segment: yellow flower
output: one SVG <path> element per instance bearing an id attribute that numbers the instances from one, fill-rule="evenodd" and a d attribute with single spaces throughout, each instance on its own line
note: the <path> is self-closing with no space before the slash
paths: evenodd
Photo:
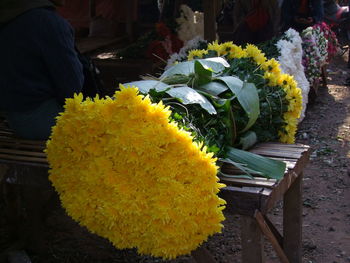
<path id="1" fill-rule="evenodd" d="M 245 49 L 247 56 L 253 58 L 253 59 L 256 63 L 260 65 L 264 63 L 266 61 L 266 57 L 265 56 L 261 51 L 261 50 L 254 45 L 250 44 L 248 44 Z"/>
<path id="2" fill-rule="evenodd" d="M 220 44 L 219 44 L 217 40 L 213 42 L 208 44 L 207 50 L 210 51 L 210 50 L 215 51 L 217 52 L 217 56 L 221 56 L 221 55 L 223 52 L 223 46 Z"/>
<path id="3" fill-rule="evenodd" d="M 241 58 L 244 58 L 248 56 L 247 52 L 240 47 L 241 46 L 234 45 L 231 49 L 230 53 L 228 57 L 230 59 L 239 58 L 237 59 Z"/>
<path id="4" fill-rule="evenodd" d="M 208 45 L 207 51 L 216 51 L 216 56 L 225 56 L 230 60 L 245 58 L 251 58 L 257 66 L 264 70 L 264 79 L 268 80 L 267 85 L 271 87 L 279 86 L 284 90 L 286 94 L 285 98 L 288 102 L 288 110 L 281 116 L 286 124 L 282 127 L 284 131 L 279 131 L 280 142 L 293 143 L 297 128 L 297 120 L 300 116 L 302 107 L 302 98 L 301 89 L 297 87 L 297 83 L 291 75 L 285 74 L 281 74 L 280 64 L 274 59 L 267 60 L 265 56 L 259 48 L 254 45 L 249 44 L 243 49 L 239 46 L 234 45 L 232 42 L 228 42 L 220 44 L 216 41 Z"/>
<path id="5" fill-rule="evenodd" d="M 152 104 L 150 100 L 139 95 L 137 88 L 125 88 L 121 86 L 121 91 L 116 92 L 114 98 L 97 98 L 83 101 L 81 94 L 66 100 L 65 110 L 58 118 L 46 150 L 50 167 L 50 179 L 60 196 L 61 202 L 69 215 L 92 232 L 110 240 L 119 249 L 136 247 L 141 254 L 147 254 L 168 259 L 189 253 L 195 249 L 211 235 L 221 231 L 224 217 L 222 212 L 225 202 L 216 195 L 224 185 L 218 183 L 216 160 L 202 145 L 195 143 L 189 133 L 179 129 L 175 123 L 169 123 L 170 110 L 161 103 Z"/>
<path id="6" fill-rule="evenodd" d="M 277 61 L 273 58 L 269 60 L 268 60 L 262 64 L 262 68 L 266 71 L 267 71 L 271 73 L 275 73 L 273 74 L 279 75 L 281 72 L 280 65 L 278 61 Z"/>
<path id="7" fill-rule="evenodd" d="M 278 80 L 275 74 L 271 73 L 267 71 L 264 74 L 264 78 L 268 80 L 268 86 L 274 87 L 272 86 L 277 86 Z"/>
<path id="8" fill-rule="evenodd" d="M 204 55 L 208 53 L 208 51 L 206 50 L 202 50 L 194 49 L 196 50 L 191 50 L 189 53 L 187 58 L 189 61 L 197 58 L 203 58 Z"/>

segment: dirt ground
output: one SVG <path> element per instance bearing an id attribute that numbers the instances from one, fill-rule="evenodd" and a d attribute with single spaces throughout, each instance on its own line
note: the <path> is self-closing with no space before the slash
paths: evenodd
<path id="1" fill-rule="evenodd" d="M 297 142 L 310 145 L 313 150 L 310 162 L 304 173 L 303 204 L 303 263 L 341 263 L 350 262 L 350 137 L 350 87 L 345 85 L 345 80 L 350 74 L 345 61 L 346 55 L 335 59 L 328 68 L 328 87 L 321 87 L 314 103 L 309 105 L 306 117 L 300 125 L 297 138 Z M 155 258 L 139 256 L 135 250 L 117 250 L 110 245 L 108 241 L 90 234 L 67 217 L 62 209 L 56 209 L 48 219 L 45 229 L 47 240 L 44 254 L 39 256 L 29 252 L 32 262 L 63 263 L 81 263 L 144 262 L 150 263 L 163 261 Z M 241 262 L 240 255 L 241 249 L 240 244 L 239 217 L 227 215 L 228 221 L 224 223 L 225 227 L 223 233 L 211 237 L 205 245 L 220 263 L 231 262 Z M 280 203 L 269 215 L 279 229 L 282 224 L 282 208 Z M 271 247 L 266 245 L 267 262 L 279 262 Z M 191 257 L 182 257 L 168 263 L 192 262 Z M 0 249 L 6 245 L 0 236 Z"/>

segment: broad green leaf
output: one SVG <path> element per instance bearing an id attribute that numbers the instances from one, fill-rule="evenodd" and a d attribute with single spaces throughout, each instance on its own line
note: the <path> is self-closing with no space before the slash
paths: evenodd
<path id="1" fill-rule="evenodd" d="M 217 96 L 222 93 L 228 90 L 227 86 L 219 82 L 215 82 L 213 81 L 204 85 L 199 86 L 197 89 L 201 91 L 203 91 L 214 96 Z"/>
<path id="2" fill-rule="evenodd" d="M 257 136 L 255 132 L 251 131 L 248 131 L 240 137 L 240 145 L 241 145 L 243 150 L 249 149 L 251 147 L 256 143 L 257 143 Z"/>
<path id="3" fill-rule="evenodd" d="M 202 65 L 199 61 L 195 61 L 194 65 L 195 71 L 195 87 L 211 82 L 212 72 L 211 68 L 206 67 L 208 66 Z"/>
<path id="4" fill-rule="evenodd" d="M 225 83 L 228 87 L 236 96 L 238 101 L 245 111 L 248 117 L 248 122 L 245 128 L 239 132 L 244 132 L 248 130 L 256 121 L 260 113 L 259 100 L 258 92 L 254 84 L 250 83 L 243 82 L 239 79 L 235 77 L 230 76 L 221 77 L 217 78 Z"/>
<path id="5" fill-rule="evenodd" d="M 186 86 L 181 87 L 172 88 L 166 91 L 166 93 L 170 95 L 170 96 L 178 99 L 184 104 L 198 104 L 210 114 L 216 114 L 216 111 L 213 105 L 202 95 L 198 93 L 198 92 L 191 88 Z"/>
<path id="6" fill-rule="evenodd" d="M 215 73 L 223 71 L 226 67 L 230 67 L 226 60 L 220 57 L 213 57 L 215 58 L 199 59 L 198 59 L 190 61 L 181 62 L 173 66 L 168 69 L 161 75 L 160 79 L 174 75 L 189 75 L 194 73 L 195 71 L 194 65 L 195 61 L 197 61 L 203 65 L 204 67 L 209 68 Z"/>
<path id="7" fill-rule="evenodd" d="M 162 82 L 155 80 L 142 80 L 140 81 L 136 81 L 123 84 L 125 87 L 130 86 L 130 87 L 134 86 L 137 87 L 142 94 L 148 94 L 151 89 L 154 89 L 159 92 L 164 91 L 171 88 L 169 85 L 165 84 Z"/>
<path id="8" fill-rule="evenodd" d="M 259 172 L 264 177 L 269 178 L 273 178 L 279 180 L 283 177 L 286 169 L 286 164 L 283 162 L 267 158 L 250 152 L 241 150 L 229 146 L 225 148 L 226 158 L 227 158 L 237 163 L 245 164 L 247 168 Z"/>
<path id="9" fill-rule="evenodd" d="M 220 173 L 226 176 L 227 177 L 234 177 L 238 176 L 240 177 L 245 176 L 249 178 L 250 179 L 254 179 L 253 175 L 258 175 L 262 176 L 263 174 L 254 170 L 253 170 L 249 168 L 244 164 L 239 163 L 232 160 L 228 158 L 224 158 L 226 159 L 219 159 L 219 161 L 223 163 L 227 163 L 232 165 L 241 170 L 244 174 L 245 175 L 230 175 L 230 176 L 220 171 Z"/>

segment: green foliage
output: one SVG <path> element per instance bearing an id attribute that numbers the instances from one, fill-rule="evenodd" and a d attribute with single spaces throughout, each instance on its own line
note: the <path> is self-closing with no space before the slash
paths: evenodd
<path id="1" fill-rule="evenodd" d="M 242 159 L 237 159 L 232 153 L 228 154 L 227 150 L 233 151 L 231 147 L 241 147 L 245 150 L 254 144 L 259 136 L 263 138 L 268 137 L 258 131 L 261 127 L 268 130 L 270 123 L 266 124 L 261 120 L 266 117 L 264 112 L 268 107 L 272 122 L 277 122 L 277 118 L 271 110 L 277 111 L 279 116 L 280 111 L 277 99 L 281 101 L 280 95 L 274 94 L 274 90 L 262 89 L 265 84 L 261 70 L 246 59 L 238 60 L 230 65 L 222 58 L 212 58 L 181 62 L 164 72 L 158 80 L 139 81 L 125 84 L 137 86 L 141 92 L 150 96 L 153 102 L 158 102 L 162 100 L 165 105 L 170 106 L 172 113 L 171 120 L 176 121 L 179 126 L 192 134 L 197 141 L 201 141 L 213 152 L 219 157 L 234 162 L 236 166 L 242 168 L 247 177 L 252 173 L 267 176 L 259 171 L 259 166 L 246 166 L 241 163 Z M 252 83 L 246 82 L 252 80 L 259 85 L 257 86 Z M 243 81 L 236 77 L 229 75 L 238 75 Z M 269 165 L 269 161 L 263 164 Z M 254 161 L 259 160 L 254 157 Z M 284 172 L 278 176 L 283 176 Z"/>

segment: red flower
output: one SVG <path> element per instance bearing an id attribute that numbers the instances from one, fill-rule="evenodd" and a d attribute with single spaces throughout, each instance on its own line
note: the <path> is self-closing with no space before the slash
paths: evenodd
<path id="1" fill-rule="evenodd" d="M 172 51 L 173 53 L 178 52 L 179 52 L 179 51 L 183 46 L 183 41 L 179 39 L 177 35 L 173 34 L 171 34 L 170 37 L 172 44 Z"/>
<path id="2" fill-rule="evenodd" d="M 171 33 L 170 29 L 163 23 L 161 22 L 156 24 L 156 30 L 159 35 L 164 38 L 167 38 L 165 37 L 171 34 Z"/>
<path id="3" fill-rule="evenodd" d="M 154 62 L 158 62 L 163 59 L 165 62 L 168 58 L 168 54 L 164 47 L 162 43 L 162 41 L 156 40 L 150 43 L 146 52 L 146 57 L 150 59 Z"/>

